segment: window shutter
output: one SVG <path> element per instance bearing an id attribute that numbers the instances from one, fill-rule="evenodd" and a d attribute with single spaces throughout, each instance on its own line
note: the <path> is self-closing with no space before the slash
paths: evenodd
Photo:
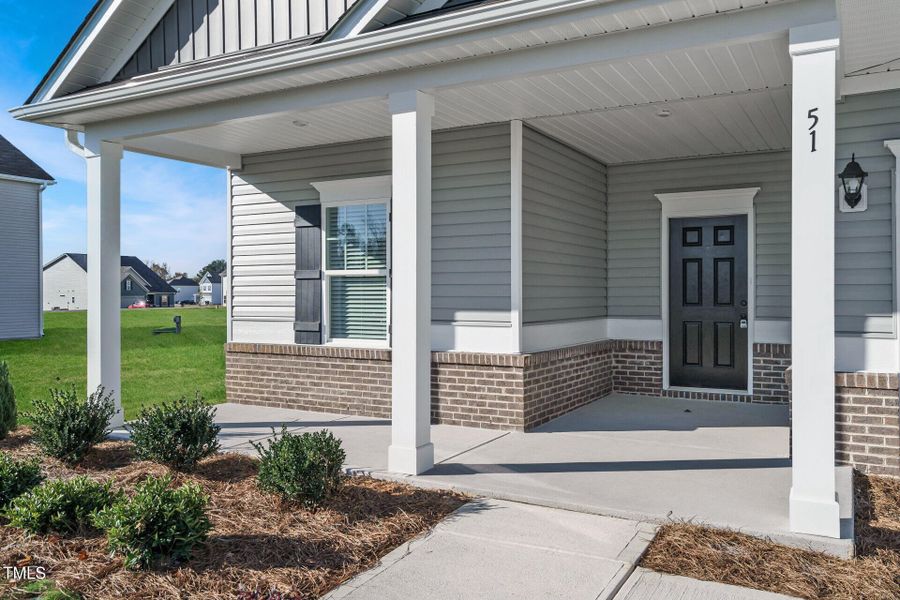
<path id="1" fill-rule="evenodd" d="M 323 344 L 321 322 L 322 306 L 321 207 L 318 205 L 296 206 L 295 265 L 295 342 L 299 344 Z"/>

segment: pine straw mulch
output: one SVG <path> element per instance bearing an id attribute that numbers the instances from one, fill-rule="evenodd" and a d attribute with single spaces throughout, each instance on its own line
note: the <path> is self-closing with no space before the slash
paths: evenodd
<path id="1" fill-rule="evenodd" d="M 121 558 L 109 556 L 103 535 L 65 539 L 54 536 L 32 536 L 12 527 L 0 526 L 0 565 L 43 566 L 61 588 L 81 593 L 85 598 L 103 599 L 200 597 L 207 599 L 245 597 L 265 597 L 274 589 L 294 598 L 316 598 L 360 572 L 374 566 L 385 553 L 429 529 L 467 501 L 466 496 L 448 491 L 426 490 L 365 477 L 349 477 L 337 496 L 320 510 L 310 511 L 258 491 L 255 481 L 257 460 L 236 453 L 222 453 L 204 460 L 192 474 L 175 474 L 175 484 L 194 480 L 210 495 L 209 514 L 213 527 L 206 545 L 196 549 L 190 562 L 168 570 L 137 572 L 124 570 Z M 99 479 L 111 479 L 126 491 L 150 475 L 169 473 L 167 467 L 134 459 L 130 442 L 108 441 L 95 448 L 78 467 L 71 468 L 58 461 L 42 457 L 45 475 L 63 478 L 83 474 Z M 19 457 L 39 455 L 27 428 L 20 428 L 0 443 L 0 450 Z M 0 597 L 16 597 L 10 585 L 0 581 Z"/>
<path id="2" fill-rule="evenodd" d="M 709 581 L 715 581 L 809 599 L 846 600 L 879 600 L 900 599 L 900 479 L 856 474 L 854 478 L 856 510 L 856 559 L 845 560 L 820 553 L 785 546 L 740 533 L 704 527 L 686 523 L 675 523 L 664 525 L 642 560 L 641 566 L 657 571 Z"/>

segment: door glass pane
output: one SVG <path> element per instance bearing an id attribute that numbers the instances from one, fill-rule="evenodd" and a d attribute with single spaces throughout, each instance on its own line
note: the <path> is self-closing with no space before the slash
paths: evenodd
<path id="1" fill-rule="evenodd" d="M 369 339 L 378 340 L 387 338 L 387 298 L 385 277 L 369 277 L 345 276 L 330 278 L 330 338 L 335 339 Z"/>

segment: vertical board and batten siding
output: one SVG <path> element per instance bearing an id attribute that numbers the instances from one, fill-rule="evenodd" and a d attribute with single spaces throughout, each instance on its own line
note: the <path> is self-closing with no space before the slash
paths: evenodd
<path id="1" fill-rule="evenodd" d="M 892 171 L 895 166 L 895 156 L 883 145 L 886 139 L 900 139 L 900 90 L 849 97 L 837 105 L 836 174 L 841 171 L 854 153 L 862 168 L 868 172 L 868 210 L 857 213 L 838 213 L 836 227 L 836 312 L 838 332 L 886 335 L 894 332 L 894 288 L 896 261 L 894 254 L 894 203 L 892 191 Z"/>
<path id="2" fill-rule="evenodd" d="M 432 313 L 434 321 L 469 321 L 509 323 L 510 304 L 510 159 L 509 124 L 504 124 L 434 133 L 432 236 Z M 294 322 L 295 290 L 295 244 L 294 209 L 298 204 L 319 203 L 318 193 L 309 183 L 316 181 L 390 174 L 390 140 L 378 139 L 248 156 L 244 156 L 243 169 L 232 173 L 233 297 L 232 314 L 235 322 L 282 323 L 293 339 L 290 323 Z M 235 328 L 235 341 L 241 341 L 241 327 Z"/>
<path id="3" fill-rule="evenodd" d="M 761 187 L 755 200 L 756 250 L 756 318 L 769 320 L 790 318 L 790 261 L 791 257 L 790 216 L 791 158 L 788 152 L 764 153 L 664 161 L 608 167 L 608 315 L 614 317 L 661 318 L 660 232 L 661 206 L 654 193 L 723 188 Z"/>
<path id="4" fill-rule="evenodd" d="M 40 186 L 28 183 L 0 180 L 0 275 L 0 339 L 41 337 L 41 273 L 40 242 L 41 238 L 39 206 Z"/>
<path id="5" fill-rule="evenodd" d="M 234 52 L 325 33 L 356 0 L 175 0 L 171 7 L 115 78 L 123 79 L 154 71 L 162 67 L 180 64 Z"/>
<path id="6" fill-rule="evenodd" d="M 606 166 L 569 147 L 530 128 L 523 127 L 523 320 L 525 324 L 604 317 L 607 313 L 607 260 L 606 253 L 607 219 Z"/>

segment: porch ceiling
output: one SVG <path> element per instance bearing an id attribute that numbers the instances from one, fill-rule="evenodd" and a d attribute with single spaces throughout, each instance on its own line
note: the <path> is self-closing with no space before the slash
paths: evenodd
<path id="1" fill-rule="evenodd" d="M 521 119 L 609 164 L 669 158 L 782 149 L 790 146 L 790 60 L 785 37 L 678 51 L 589 66 L 537 76 L 436 90 L 435 129 L 441 129 Z M 312 110 L 223 123 L 202 129 L 169 134 L 169 140 L 240 154 L 251 154 L 391 135 L 391 122 L 384 97 Z M 663 106 L 672 112 L 669 118 L 658 118 L 657 113 Z"/>

